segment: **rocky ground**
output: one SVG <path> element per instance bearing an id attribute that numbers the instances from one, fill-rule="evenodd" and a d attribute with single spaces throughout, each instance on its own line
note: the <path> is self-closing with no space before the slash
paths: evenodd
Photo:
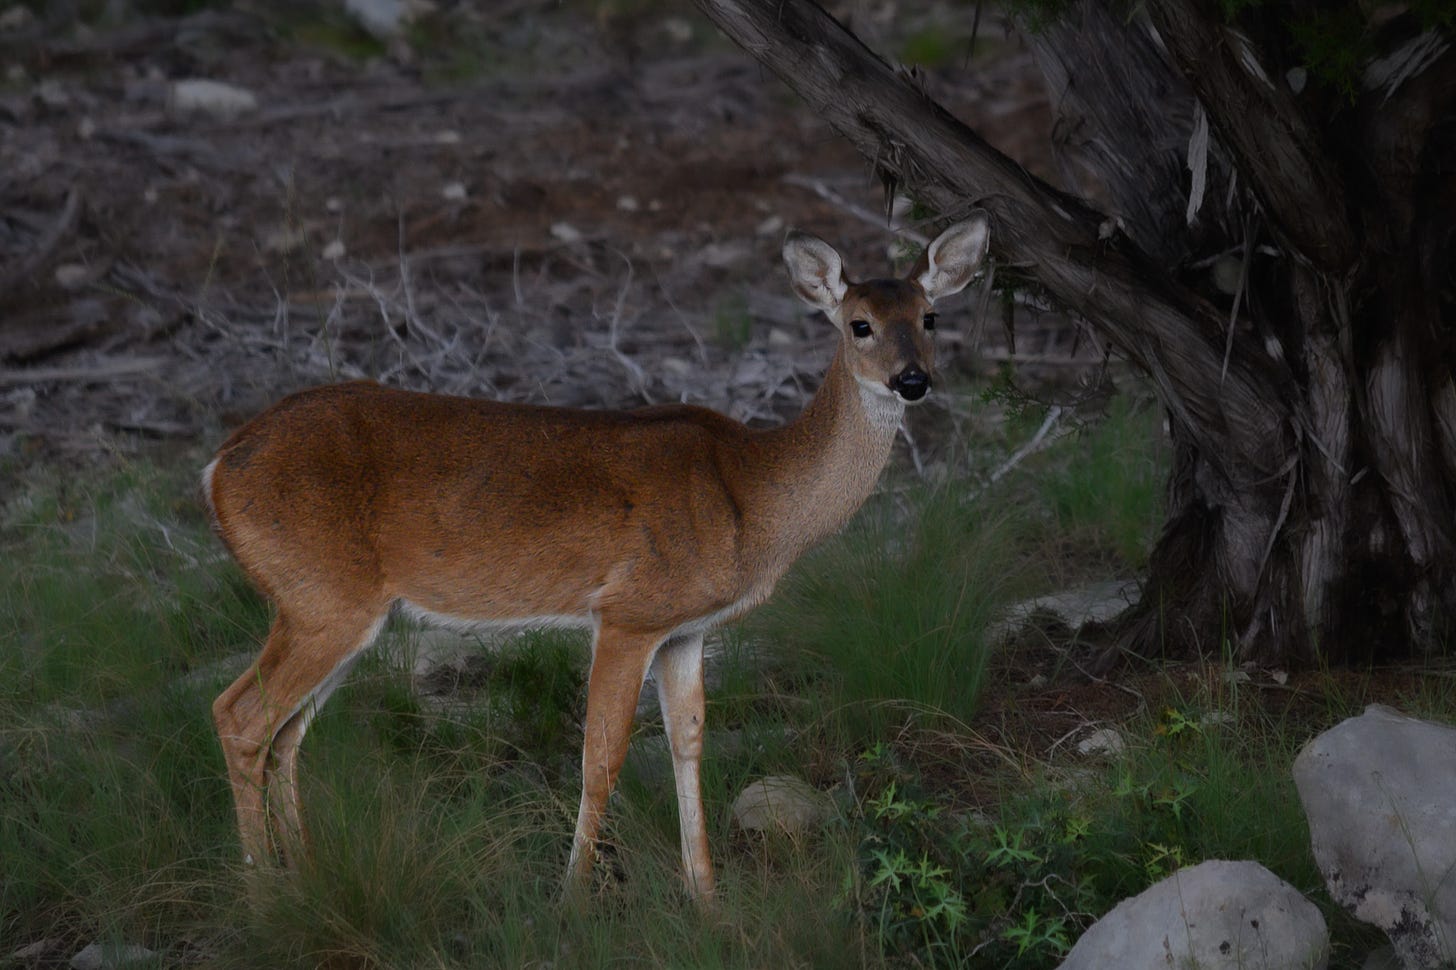
<path id="1" fill-rule="evenodd" d="M 99 16 L 92 27 L 61 14 L 5 13 L 0 26 L 0 450 L 12 470 L 55 455 L 84 456 L 161 441 L 208 445 L 280 393 L 331 379 L 365 375 L 406 386 L 565 405 L 624 406 L 677 399 L 704 403 L 748 420 L 775 421 L 795 412 L 814 387 L 832 345 L 822 321 L 808 316 L 784 285 L 777 254 L 786 226 L 803 226 L 839 244 L 853 266 L 879 274 L 897 245 L 868 165 L 781 86 L 686 8 L 525 0 L 501 5 L 440 4 L 390 39 L 376 40 L 334 6 L 210 5 L 185 17 Z M 964 16 L 858 2 L 841 12 L 891 53 L 928 24 L 949 24 L 932 88 L 973 126 L 1039 171 L 1048 170 L 1049 111 L 1039 78 L 1017 40 L 988 16 L 973 57 Z M 984 304 L 974 294 L 942 316 L 951 370 L 982 369 L 1010 355 L 998 319 L 985 326 Z M 1098 352 L 1064 323 L 1020 309 L 1016 351 L 1064 378 L 1071 355 L 1096 362 Z M 960 379 L 910 428 L 951 428 L 982 420 L 973 388 Z"/>

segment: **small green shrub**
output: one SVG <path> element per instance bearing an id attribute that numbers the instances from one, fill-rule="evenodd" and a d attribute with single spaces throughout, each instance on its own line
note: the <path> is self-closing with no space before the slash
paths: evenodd
<path id="1" fill-rule="evenodd" d="M 1305 821 L 1289 771 L 1301 735 L 1283 723 L 1242 710 L 1233 692 L 1181 702 L 1124 727 L 1127 749 L 1108 763 L 1062 768 L 1047 766 L 1039 777 L 1015 779 L 996 807 L 985 814 L 960 810 L 925 784 L 914 766 L 885 744 L 873 745 L 856 759 L 853 771 L 860 797 L 856 852 L 837 899 L 890 960 L 919 965 L 1027 968 L 1054 967 L 1084 929 L 1114 905 L 1184 866 L 1212 858 L 1256 858 L 1297 887 L 1315 895 L 1321 882 L 1310 857 Z"/>

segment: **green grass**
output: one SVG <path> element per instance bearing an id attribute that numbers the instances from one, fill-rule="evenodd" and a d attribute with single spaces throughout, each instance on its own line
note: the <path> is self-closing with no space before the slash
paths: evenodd
<path id="1" fill-rule="evenodd" d="M 1103 426 L 1063 440 L 984 493 L 967 483 L 887 488 L 846 531 L 799 563 L 764 610 L 721 636 L 722 663 L 709 696 L 703 783 L 721 899 L 719 916 L 705 920 L 680 890 L 676 799 L 657 721 L 641 724 L 607 822 L 607 851 L 585 908 L 558 900 L 577 804 L 587 648 L 582 636 L 532 632 L 482 654 L 450 685 L 414 679 L 417 637 L 396 624 L 317 719 L 304 750 L 301 785 L 316 856 L 297 873 L 243 869 L 209 705 L 267 631 L 268 613 L 211 536 L 192 486 L 199 455 L 163 469 L 139 463 L 88 476 L 32 475 L 0 511 L 0 753 L 0 957 L 37 939 L 59 939 L 66 955 L 97 939 L 152 947 L 161 966 L 332 966 L 1053 967 L 1090 920 L 1180 865 L 1212 858 L 1256 858 L 1321 904 L 1334 930 L 1338 960 L 1358 962 L 1372 939 L 1329 903 L 1314 869 L 1288 766 L 1305 739 L 1361 708 L 1381 684 L 1334 671 L 1281 707 L 1216 668 L 1151 689 L 1145 712 L 1120 725 L 1127 751 L 1107 760 L 1000 747 L 986 738 L 1026 695 L 1025 673 L 1008 672 L 984 631 L 1005 603 L 1046 590 L 1065 555 L 1125 568 L 1156 510 L 1161 455 L 1154 414 L 1117 405 Z M 730 823 L 728 805 L 749 780 L 795 773 L 831 794 L 837 810 L 820 829 L 794 837 L 747 837 Z M 1456 719 L 1456 686 L 1432 677 L 1405 704 L 1425 716 Z"/>
<path id="2" fill-rule="evenodd" d="M 807 556 L 786 579 L 773 600 L 749 625 L 790 654 L 805 680 L 826 686 L 824 715 L 844 743 L 858 747 L 908 721 L 924 725 L 969 721 L 975 712 L 990 650 L 983 633 L 998 611 L 1029 588 L 1017 575 L 1015 551 L 1023 531 L 1017 515 L 980 505 L 955 485 L 907 492 L 903 502 L 889 499 L 872 502 L 846 533 Z"/>
<path id="3" fill-rule="evenodd" d="M 1162 521 L 1168 449 L 1162 427 L 1162 410 L 1149 402 L 1121 396 L 1115 399 L 1104 418 L 1076 432 L 1071 440 L 1043 454 L 1040 461 L 1029 463 L 1028 476 L 1064 554 L 1094 559 L 1103 575 L 1108 570 L 1128 576 L 1144 567 Z"/>

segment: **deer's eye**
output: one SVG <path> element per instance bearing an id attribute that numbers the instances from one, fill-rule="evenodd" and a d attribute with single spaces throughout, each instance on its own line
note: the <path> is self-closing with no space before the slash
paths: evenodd
<path id="1" fill-rule="evenodd" d="M 931 331 L 935 329 L 937 317 L 935 313 L 926 313 L 923 317 L 924 330 Z"/>
<path id="2" fill-rule="evenodd" d="M 870 324 L 866 321 L 862 320 L 853 320 L 850 325 L 853 335 L 857 338 L 866 338 L 870 336 L 872 332 Z"/>

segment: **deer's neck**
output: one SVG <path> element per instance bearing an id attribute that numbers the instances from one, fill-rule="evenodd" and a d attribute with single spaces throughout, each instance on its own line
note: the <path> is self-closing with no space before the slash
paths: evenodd
<path id="1" fill-rule="evenodd" d="M 772 558 L 781 561 L 783 569 L 810 546 L 840 529 L 855 513 L 873 489 L 888 458 L 905 408 L 900 400 L 861 386 L 849 370 L 841 347 L 830 366 L 822 386 L 797 421 L 765 434 L 759 501 L 773 533 Z"/>

